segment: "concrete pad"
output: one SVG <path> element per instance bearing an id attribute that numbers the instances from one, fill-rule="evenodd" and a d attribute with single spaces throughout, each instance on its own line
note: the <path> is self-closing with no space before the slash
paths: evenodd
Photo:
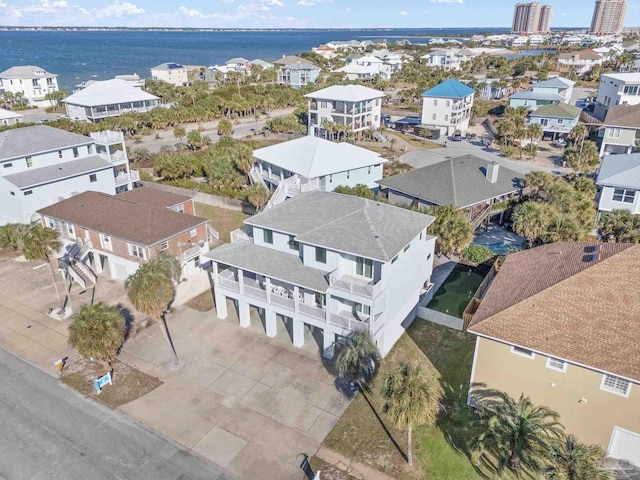
<path id="1" fill-rule="evenodd" d="M 309 436 L 318 442 L 323 442 L 326 437 L 331 430 L 336 424 L 340 417 L 331 414 L 323 411 L 318 417 L 311 427 L 306 432 L 308 436 Z"/>
<path id="2" fill-rule="evenodd" d="M 255 411 L 240 404 L 236 404 L 229 407 L 222 404 L 216 406 L 218 415 L 216 426 L 217 426 L 249 442 L 250 442 L 256 433 L 266 425 L 269 420 L 267 417 Z"/>
<path id="3" fill-rule="evenodd" d="M 227 369 L 213 362 L 203 359 L 187 358 L 186 360 L 184 357 L 180 359 L 181 368 L 179 374 L 184 377 L 191 379 L 204 387 L 209 387 L 221 376 L 227 371 Z"/>
<path id="4" fill-rule="evenodd" d="M 225 396 L 232 396 L 237 399 L 241 399 L 256 383 L 255 381 L 245 376 L 231 370 L 227 370 L 224 374 L 217 379 L 210 387 L 214 391 Z"/>
<path id="5" fill-rule="evenodd" d="M 245 352 L 238 359 L 231 367 L 231 370 L 257 381 L 261 379 L 272 367 L 275 364 L 268 359 L 259 355 L 253 353 Z M 274 350 L 273 355 L 277 354 Z"/>
<path id="6" fill-rule="evenodd" d="M 213 427 L 193 448 L 193 450 L 218 465 L 226 468 L 247 444 L 246 441 L 218 427 Z"/>
<path id="7" fill-rule="evenodd" d="M 248 479 L 300 480 L 302 477 L 302 472 L 299 467 L 284 462 L 279 458 L 275 457 L 272 453 L 261 449 L 251 444 L 243 448 L 227 468 L 233 474 Z"/>
<path id="8" fill-rule="evenodd" d="M 321 410 L 301 400 L 282 394 L 280 394 L 280 400 L 276 405 L 276 411 L 271 416 L 271 418 L 283 424 L 302 432 L 307 432 L 320 415 Z"/>

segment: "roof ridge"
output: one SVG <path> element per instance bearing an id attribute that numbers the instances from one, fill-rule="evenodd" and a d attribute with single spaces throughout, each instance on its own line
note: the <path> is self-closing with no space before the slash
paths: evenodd
<path id="1" fill-rule="evenodd" d="M 369 215 L 369 208 L 370 204 L 363 199 L 363 206 L 362 210 L 366 220 L 374 237 L 374 240 L 383 254 L 384 258 L 390 258 L 380 239 L 380 235 L 379 235 L 371 218 Z M 378 207 L 381 203 L 377 203 Z"/>

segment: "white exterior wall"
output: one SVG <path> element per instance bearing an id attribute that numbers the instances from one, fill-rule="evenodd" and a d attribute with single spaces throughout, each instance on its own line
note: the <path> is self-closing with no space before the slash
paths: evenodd
<path id="1" fill-rule="evenodd" d="M 638 85 L 640 90 L 640 74 L 631 74 L 630 81 L 626 81 L 615 79 L 610 76 L 605 74 L 601 75 L 601 79 L 596 98 L 596 105 L 594 111 L 594 116 L 601 119 L 605 118 L 608 107 L 623 104 L 635 105 L 640 104 L 640 92 L 636 95 L 632 95 L 624 94 L 624 86 Z M 631 78 L 634 78 L 633 82 Z"/>
<path id="2" fill-rule="evenodd" d="M 79 121 L 87 121 L 88 119 L 86 108 L 87 107 L 66 103 L 66 108 L 67 116 L 71 119 Z"/>
<path id="3" fill-rule="evenodd" d="M 461 99 L 442 98 L 430 97 L 423 97 L 423 101 L 421 121 L 423 125 L 438 127 L 443 135 L 448 135 L 453 134 L 455 130 L 459 130 L 464 133 L 468 129 L 474 98 L 473 94 Z M 462 110 L 454 110 L 454 106 L 463 103 L 469 104 Z M 454 114 L 462 118 L 460 122 L 454 123 Z"/>
<path id="4" fill-rule="evenodd" d="M 151 74 L 154 80 L 163 81 L 170 84 L 177 86 L 183 86 L 188 84 L 188 76 L 186 68 L 181 68 L 177 69 L 160 69 L 156 70 L 151 68 Z"/>
<path id="5" fill-rule="evenodd" d="M 353 119 L 362 119 L 361 126 L 352 130 L 356 132 L 380 127 L 381 117 L 382 99 L 379 98 L 366 101 L 371 107 L 371 111 L 360 114 L 351 115 L 349 106 L 347 108 L 347 113 L 344 113 L 344 102 L 337 102 L 325 100 L 316 100 L 317 108 L 313 110 L 311 108 L 311 102 L 309 102 L 309 126 L 320 127 L 323 121 L 327 120 L 342 124 L 346 121 L 346 124 L 352 125 Z M 316 115 L 316 122 L 311 122 L 312 115 Z M 334 112 L 334 104 L 338 104 L 338 111 Z M 350 107 L 354 105 L 348 102 Z M 372 125 L 366 125 L 369 121 Z"/>
<path id="6" fill-rule="evenodd" d="M 62 149 L 58 151 L 45 152 L 34 154 L 30 156 L 33 163 L 32 167 L 27 167 L 26 156 L 13 159 L 0 161 L 0 162 L 4 166 L 0 171 L 0 175 L 8 175 L 25 171 L 31 169 L 41 168 L 87 157 L 96 153 L 96 148 L 89 139 L 88 142 L 91 146 L 91 154 L 88 145 L 81 145 L 77 146 L 78 156 L 76 157 L 74 153 L 74 147 Z M 12 163 L 12 167 L 4 167 L 7 163 Z"/>
<path id="7" fill-rule="evenodd" d="M 609 212 L 615 210 L 627 210 L 634 214 L 640 214 L 640 190 L 636 190 L 635 195 L 635 199 L 633 203 L 628 203 L 616 201 L 613 200 L 614 187 L 603 186 L 601 190 L 599 204 L 599 210 L 602 211 Z M 625 190 L 633 190 L 628 188 Z"/>
<path id="8" fill-rule="evenodd" d="M 600 152 L 600 156 L 610 153 L 623 154 L 631 153 L 637 139 L 640 139 L 640 124 L 637 129 L 620 127 L 614 127 L 608 126 L 601 130 L 602 138 Z"/>
<path id="9" fill-rule="evenodd" d="M 50 92 L 58 91 L 58 87 L 57 78 L 52 75 L 43 75 L 37 78 L 11 79 L 0 79 L 0 89 L 14 93 L 23 92 L 24 98 L 29 101 L 29 105 L 34 105 L 39 101 L 41 106 L 50 106 L 49 101 L 45 101 L 45 95 Z M 37 86 L 34 86 L 32 80 L 37 80 Z M 48 85 L 47 78 L 51 79 L 51 85 Z"/>
<path id="10" fill-rule="evenodd" d="M 356 185 L 361 184 L 367 185 L 369 188 L 373 188 L 377 187 L 376 181 L 383 179 L 383 164 L 382 163 L 369 167 L 365 167 L 348 171 L 340 172 L 325 177 L 325 191 L 333 191 L 336 187 L 341 186 L 355 187 Z"/>

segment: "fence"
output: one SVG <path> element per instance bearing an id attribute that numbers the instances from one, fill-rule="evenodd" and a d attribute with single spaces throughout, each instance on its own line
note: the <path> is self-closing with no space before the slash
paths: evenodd
<path id="1" fill-rule="evenodd" d="M 452 316 L 438 311 L 423 307 L 418 306 L 417 311 L 417 316 L 422 319 L 444 326 L 461 331 L 463 330 L 463 319 Z"/>
<path id="2" fill-rule="evenodd" d="M 209 194 L 193 190 L 167 185 L 146 181 L 141 181 L 140 183 L 145 187 L 153 188 L 167 192 L 173 193 L 190 197 L 196 202 L 208 205 L 246 213 L 251 215 L 255 213 L 255 208 L 251 205 L 240 200 Z"/>

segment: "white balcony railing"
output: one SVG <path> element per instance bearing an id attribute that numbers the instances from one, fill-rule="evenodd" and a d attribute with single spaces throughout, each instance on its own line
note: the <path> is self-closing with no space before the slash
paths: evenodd
<path id="1" fill-rule="evenodd" d="M 376 283 L 355 277 L 344 275 L 340 272 L 332 272 L 329 278 L 330 282 L 330 286 L 339 290 L 346 291 L 350 293 L 372 298 L 376 297 L 382 291 L 382 283 L 380 282 Z"/>
<path id="2" fill-rule="evenodd" d="M 116 186 L 121 186 L 132 182 L 136 182 L 140 180 L 139 172 L 137 170 L 133 170 L 128 173 L 123 171 L 118 174 L 115 179 Z"/>
<path id="3" fill-rule="evenodd" d="M 126 164 L 128 161 L 125 151 L 119 150 L 112 153 L 107 152 L 103 152 L 97 153 L 100 157 L 114 165 L 121 165 Z"/>
<path id="4" fill-rule="evenodd" d="M 91 138 L 92 138 L 98 143 L 105 145 L 120 144 L 124 142 L 124 136 L 122 132 L 106 130 L 104 131 L 94 132 L 90 133 Z"/>

